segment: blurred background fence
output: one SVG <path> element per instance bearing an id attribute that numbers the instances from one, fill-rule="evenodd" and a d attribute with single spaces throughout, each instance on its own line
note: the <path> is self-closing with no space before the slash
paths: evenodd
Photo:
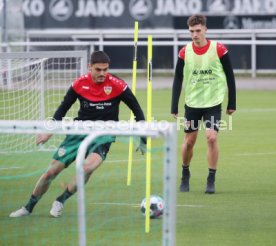
<path id="1" fill-rule="evenodd" d="M 134 21 L 139 21 L 138 72 L 145 72 L 146 66 L 147 35 L 153 35 L 153 65 L 154 71 L 162 73 L 173 72 L 177 59 L 179 49 L 191 39 L 187 30 L 186 21 L 191 14 L 202 13 L 206 15 L 208 27 L 207 37 L 221 42 L 228 47 L 235 72 L 245 74 L 250 74 L 253 78 L 258 74 L 276 74 L 276 64 L 273 59 L 276 55 L 276 0 L 193 0 L 189 1 L 183 0 L 160 0 L 156 1 L 146 0 L 107 0 L 103 1 L 91 0 L 0 0 L 0 16 L 1 52 L 10 51 L 36 51 L 87 50 L 88 57 L 93 50 L 100 49 L 105 50 L 111 56 L 113 69 L 117 72 L 130 72 L 132 68 L 133 48 L 133 33 Z"/>

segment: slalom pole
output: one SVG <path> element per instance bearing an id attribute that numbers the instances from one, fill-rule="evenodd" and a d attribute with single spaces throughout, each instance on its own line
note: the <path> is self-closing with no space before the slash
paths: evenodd
<path id="1" fill-rule="evenodd" d="M 151 137 L 148 137 L 147 140 L 146 162 L 146 213 L 145 228 L 145 232 L 148 233 L 150 232 L 150 204 L 151 184 L 151 149 L 152 141 Z M 152 37 L 150 34 L 148 37 L 148 53 L 147 74 L 147 121 L 149 124 L 152 120 Z"/>
<path id="2" fill-rule="evenodd" d="M 136 94 L 136 83 L 137 65 L 137 54 L 138 36 L 138 21 L 135 21 L 134 28 L 134 45 L 133 60 L 132 79 L 132 91 L 135 96 Z M 133 157 L 133 136 L 130 136 L 129 141 L 129 147 L 128 162 L 127 181 L 127 186 L 130 186 L 131 184 L 132 169 Z M 134 120 L 134 116 L 132 111 L 131 110 L 130 121 L 131 122 L 135 121 Z"/>

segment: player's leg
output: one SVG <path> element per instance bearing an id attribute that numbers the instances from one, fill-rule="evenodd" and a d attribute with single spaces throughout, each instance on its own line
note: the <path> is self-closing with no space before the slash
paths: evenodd
<path id="1" fill-rule="evenodd" d="M 206 132 L 207 146 L 208 144 L 207 154 L 208 168 L 216 170 L 217 169 L 218 161 L 218 146 L 217 135 L 217 131 L 211 129 L 207 129 Z"/>
<path id="2" fill-rule="evenodd" d="M 111 143 L 105 143 L 107 144 L 103 144 L 96 146 L 93 144 L 88 148 L 90 152 L 87 157 L 84 164 L 84 180 L 86 184 L 92 174 L 102 163 L 105 159 L 110 147 Z M 65 201 L 78 191 L 77 190 L 76 178 L 74 178 L 68 185 L 64 192 L 54 201 L 52 207 L 50 211 L 50 214 L 54 217 L 58 217 L 62 215 L 62 212 Z"/>
<path id="3" fill-rule="evenodd" d="M 74 178 L 68 185 L 64 192 L 59 196 L 57 198 L 53 203 L 51 208 L 50 213 L 53 217 L 59 217 L 62 215 L 63 209 L 64 204 L 66 200 L 76 193 L 77 189 L 77 187 L 76 178 Z M 84 168 L 84 177 L 85 183 L 87 183 L 92 173 L 100 166 L 102 162 L 102 158 L 99 154 L 95 153 L 90 153 L 92 154 L 89 154 L 85 161 Z"/>
<path id="4" fill-rule="evenodd" d="M 31 194 L 40 199 L 47 191 L 51 183 L 56 177 L 65 167 L 64 163 L 62 163 L 56 160 L 53 160 L 48 169 L 39 179 L 33 191 L 33 193 Z"/>
<path id="5" fill-rule="evenodd" d="M 196 131 L 189 133 L 185 133 L 184 139 L 182 147 L 182 175 L 180 189 L 181 192 L 188 192 L 190 188 L 189 182 L 190 178 L 190 165 L 193 154 L 193 148 L 195 144 L 197 137 L 198 131 Z"/>
<path id="6" fill-rule="evenodd" d="M 50 185 L 53 180 L 64 168 L 64 164 L 56 160 L 53 160 L 50 165 L 46 172 L 43 174 L 41 176 L 37 182 L 30 198 L 26 205 L 20 209 L 15 211 L 10 214 L 10 217 L 20 217 L 25 216 L 31 214 L 35 206 L 41 198 L 47 191 Z"/>
<path id="7" fill-rule="evenodd" d="M 191 108 L 185 105 L 185 126 L 184 130 L 185 134 L 182 147 L 182 175 L 180 187 L 180 191 L 183 192 L 188 192 L 190 188 L 189 184 L 190 176 L 190 166 L 193 155 L 193 149 L 197 138 L 200 120 L 202 116 L 201 114 L 201 110 Z"/>
<path id="8" fill-rule="evenodd" d="M 185 134 L 182 147 L 182 158 L 183 166 L 189 166 L 191 162 L 192 156 L 193 158 L 193 149 L 196 142 L 197 136 L 198 135 L 198 131 L 196 131 L 189 133 L 185 133 Z"/>
<path id="9" fill-rule="evenodd" d="M 87 183 L 90 177 L 95 170 L 102 164 L 103 160 L 101 156 L 97 153 L 92 153 L 87 156 L 87 157 L 84 164 L 84 180 L 85 184 Z M 76 178 L 75 178 L 68 184 L 67 189 L 67 190 L 72 194 L 76 193 L 77 189 Z M 64 203 L 66 199 L 65 200 L 59 199 L 61 200 L 59 201 Z M 57 200 L 59 200 L 58 198 Z"/>
<path id="10" fill-rule="evenodd" d="M 32 211 L 34 207 L 42 196 L 48 189 L 50 185 L 52 180 L 65 168 L 69 166 L 75 158 L 77 153 L 78 148 L 81 142 L 85 137 L 85 135 L 76 136 L 74 135 L 67 135 L 63 142 L 61 144 L 56 152 L 54 153 L 53 158 L 54 159 L 50 165 L 47 171 L 40 177 L 28 202 L 25 206 L 18 210 L 10 214 L 10 217 L 19 217 L 29 215 Z"/>
<path id="11" fill-rule="evenodd" d="M 211 194 L 215 193 L 215 177 L 217 169 L 218 163 L 218 161 L 219 151 L 217 138 L 219 129 L 219 123 L 221 119 L 221 105 L 218 105 L 207 110 L 203 117 L 206 129 L 207 151 L 207 157 L 209 173 L 208 174 L 206 188 L 205 193 Z"/>
<path id="12" fill-rule="evenodd" d="M 215 177 L 217 169 L 218 161 L 218 152 L 219 154 L 217 139 L 217 131 L 209 129 L 209 131 L 207 128 L 206 132 L 207 144 L 208 146 L 207 151 L 208 171 L 209 172 L 208 174 L 206 188 L 205 193 L 211 194 L 215 193 Z"/>

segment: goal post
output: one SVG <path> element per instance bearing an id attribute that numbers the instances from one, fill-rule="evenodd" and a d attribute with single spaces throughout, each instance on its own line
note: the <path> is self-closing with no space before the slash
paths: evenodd
<path id="1" fill-rule="evenodd" d="M 63 99 L 66 91 L 76 79 L 87 72 L 88 60 L 88 56 L 87 51 L 43 51 L 39 52 L 12 52 L 0 53 L 0 120 L 44 120 L 53 115 L 55 110 Z M 0 151 L 5 153 L 11 150 L 7 148 L 5 149 L 1 142 L 6 141 L 10 141 L 10 144 L 5 146 L 12 146 L 12 152 L 16 151 L 14 144 L 18 146 L 18 151 L 24 152 L 32 151 L 30 135 L 28 138 L 22 137 L 13 142 L 4 136 L 4 140 L 0 139 Z M 78 109 L 78 105 L 74 105 L 67 114 L 68 117 L 74 118 Z M 45 145 L 45 150 L 54 149 L 59 142 L 58 138 L 56 142 L 52 142 L 52 146 Z"/>
<path id="2" fill-rule="evenodd" d="M 176 245 L 175 236 L 176 214 L 176 185 L 177 147 L 177 131 L 175 123 L 164 122 L 154 122 L 150 123 L 142 122 L 97 122 L 89 122 L 92 124 L 83 124 L 83 122 L 78 122 L 74 121 L 70 124 L 58 121 L 54 122 L 54 127 L 48 128 L 48 122 L 42 121 L 10 121 L 0 120 L 0 130 L 1 134 L 36 134 L 40 133 L 63 134 L 77 134 L 75 135 L 83 134 L 88 135 L 80 145 L 76 161 L 76 165 L 78 192 L 78 213 L 79 245 L 84 246 L 86 245 L 86 218 L 85 201 L 84 178 L 83 168 L 86 150 L 90 143 L 96 138 L 100 136 L 134 136 L 139 137 L 141 136 L 155 138 L 164 138 L 165 142 L 163 150 L 164 151 L 163 172 L 163 195 L 165 207 L 164 208 L 162 232 L 162 242 L 163 246 L 172 246 Z"/>

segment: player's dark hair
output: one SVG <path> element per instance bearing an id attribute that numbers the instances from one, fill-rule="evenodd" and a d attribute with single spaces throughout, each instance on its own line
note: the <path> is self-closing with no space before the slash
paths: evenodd
<path id="1" fill-rule="evenodd" d="M 204 15 L 196 14 L 191 16 L 190 16 L 187 21 L 188 28 L 190 26 L 194 26 L 200 24 L 204 26 L 206 26 L 207 22 L 207 20 L 205 16 Z"/>
<path id="2" fill-rule="evenodd" d="M 103 51 L 96 51 L 91 54 L 90 63 L 91 65 L 97 63 L 106 63 L 110 64 L 110 59 L 108 55 Z"/>

